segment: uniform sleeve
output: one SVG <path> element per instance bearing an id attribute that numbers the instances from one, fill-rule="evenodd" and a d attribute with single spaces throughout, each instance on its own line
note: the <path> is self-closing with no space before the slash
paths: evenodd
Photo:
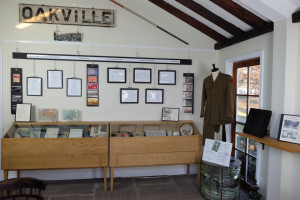
<path id="1" fill-rule="evenodd" d="M 204 117 L 204 111 L 205 113 L 204 109 L 205 110 L 204 106 L 205 108 L 205 105 L 207 98 L 205 87 L 205 81 L 203 81 L 202 96 L 201 107 L 200 118 Z"/>
<path id="2" fill-rule="evenodd" d="M 233 121 L 234 105 L 234 95 L 233 78 L 230 76 L 227 82 L 226 89 L 226 104 L 225 117 L 231 118 Z"/>

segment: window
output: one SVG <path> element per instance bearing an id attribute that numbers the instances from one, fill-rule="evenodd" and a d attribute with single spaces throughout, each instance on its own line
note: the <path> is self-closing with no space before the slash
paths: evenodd
<path id="1" fill-rule="evenodd" d="M 243 132 L 243 130 L 250 108 L 259 108 L 260 102 L 260 62 L 259 58 L 249 60 L 236 63 L 234 63 L 233 71 L 233 75 L 235 82 L 235 118 L 234 123 L 232 127 L 232 133 L 233 143 L 235 148 L 234 151 L 235 157 L 242 161 L 241 176 L 242 180 L 246 186 L 253 183 L 256 178 L 256 170 L 258 155 L 257 149 L 259 144 L 255 141 L 235 134 L 235 132 Z"/>

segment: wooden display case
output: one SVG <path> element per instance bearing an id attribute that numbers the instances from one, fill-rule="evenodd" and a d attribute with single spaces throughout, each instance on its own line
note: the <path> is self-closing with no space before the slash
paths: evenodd
<path id="1" fill-rule="evenodd" d="M 12 170 L 17 171 L 18 178 L 20 175 L 20 170 L 62 169 L 97 168 L 103 168 L 104 172 L 104 189 L 106 190 L 107 181 L 106 176 L 106 172 L 108 165 L 108 122 L 30 122 L 26 123 L 14 122 L 1 140 L 1 167 L 4 172 L 4 179 L 8 179 L 8 171 Z M 65 137 L 67 138 L 43 138 L 48 128 L 59 128 L 59 137 Z M 70 129 L 82 129 L 82 138 L 70 138 L 65 136 Z M 101 127 L 101 137 L 90 137 L 91 131 L 100 131 Z M 27 131 L 31 134 L 22 134 Z M 33 130 L 35 130 L 33 135 Z"/>
<path id="2" fill-rule="evenodd" d="M 187 173 L 189 173 L 189 164 L 198 164 L 198 183 L 200 183 L 200 163 L 202 155 L 202 142 L 203 138 L 198 129 L 192 121 L 169 122 L 165 121 L 137 121 L 135 122 L 110 122 L 110 158 L 111 180 L 111 191 L 113 188 L 114 168 L 125 167 L 147 166 L 170 165 L 187 164 Z M 163 130 L 170 133 L 176 131 L 180 131 L 180 129 L 183 124 L 190 124 L 193 128 L 193 135 L 167 136 L 155 136 L 149 137 L 145 136 L 139 137 L 126 137 L 134 134 L 138 135 L 150 130 Z"/>

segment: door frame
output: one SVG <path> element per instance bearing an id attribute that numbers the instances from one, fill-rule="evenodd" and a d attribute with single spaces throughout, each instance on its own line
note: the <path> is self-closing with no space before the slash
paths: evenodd
<path id="1" fill-rule="evenodd" d="M 0 50 L 0 79 L 1 77 L 0 86 L 0 138 L 3 138 L 3 92 L 2 94 L 3 90 L 3 67 L 2 62 L 3 64 L 2 55 L 2 50 Z M 3 178 L 3 172 L 4 171 L 0 170 L 0 180 L 3 180 L 4 176 Z M 1 141 L 0 143 L 0 167 L 1 165 Z"/>

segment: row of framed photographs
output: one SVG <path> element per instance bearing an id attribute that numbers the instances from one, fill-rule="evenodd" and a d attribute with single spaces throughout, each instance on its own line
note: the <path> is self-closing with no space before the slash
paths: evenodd
<path id="1" fill-rule="evenodd" d="M 127 69 L 125 68 L 107 68 L 107 83 L 126 83 L 127 77 Z M 134 68 L 133 77 L 133 83 L 139 83 L 150 84 L 152 81 L 152 69 L 148 68 Z M 158 70 L 158 84 L 161 85 L 176 85 L 176 70 Z"/>
<path id="2" fill-rule="evenodd" d="M 139 89 L 137 88 L 120 88 L 120 103 L 130 104 L 139 103 Z M 163 104 L 164 96 L 164 90 L 162 89 L 145 89 L 145 103 L 152 104 Z"/>

